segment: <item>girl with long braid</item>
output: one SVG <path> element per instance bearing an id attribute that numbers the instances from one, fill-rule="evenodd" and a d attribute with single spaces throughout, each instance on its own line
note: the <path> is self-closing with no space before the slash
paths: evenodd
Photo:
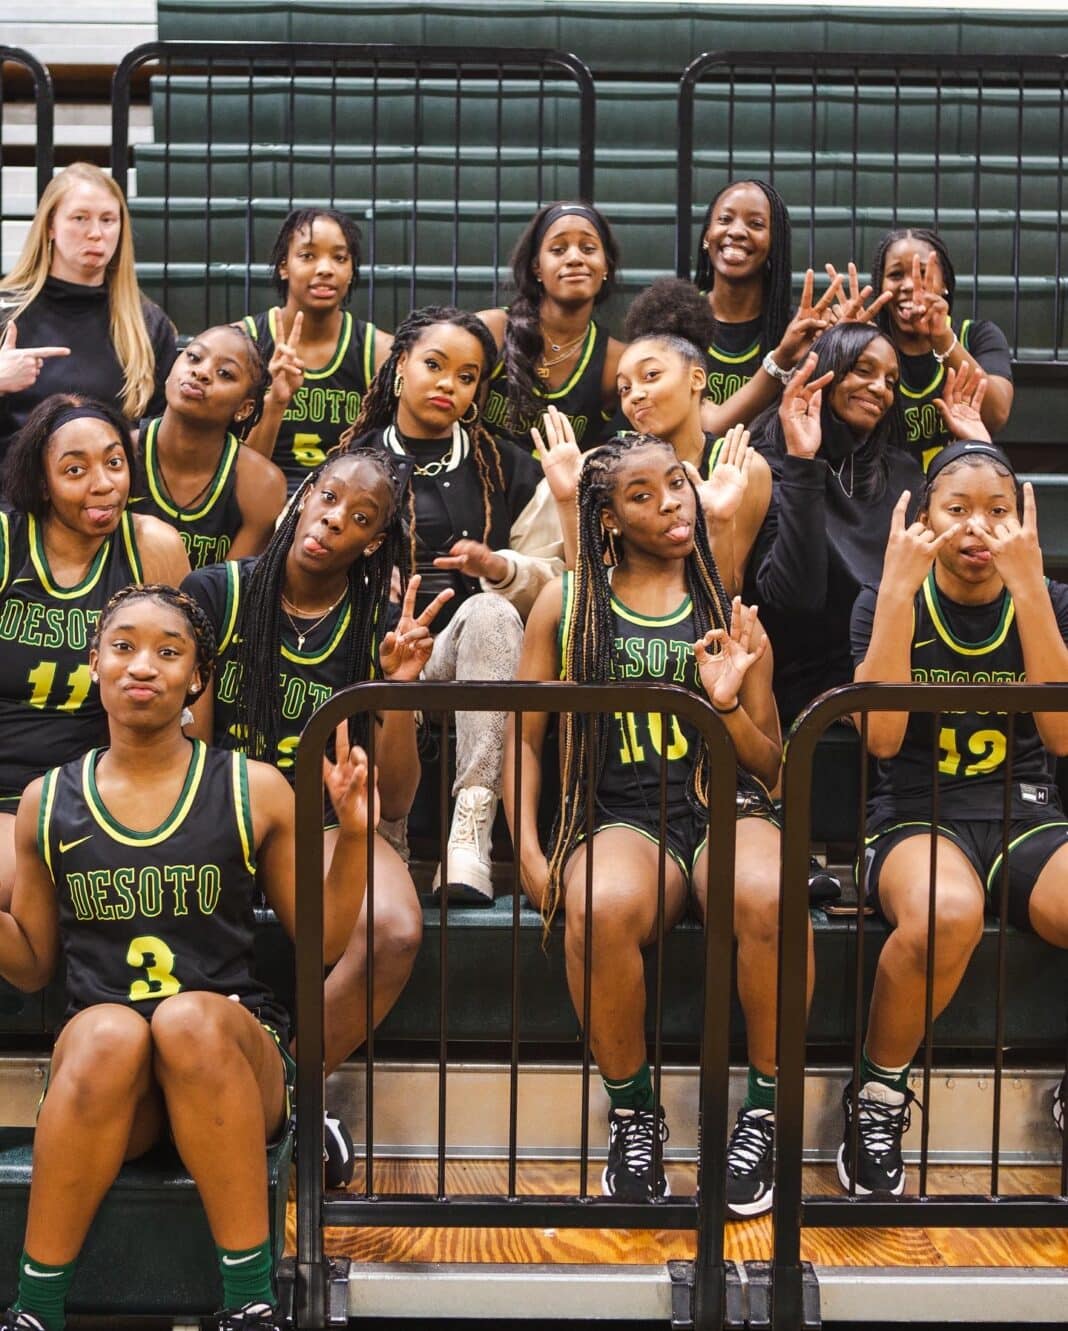
<path id="1" fill-rule="evenodd" d="M 292 782 L 298 738 L 312 713 L 338 689 L 379 676 L 389 679 L 414 679 L 431 651 L 429 624 L 450 593 L 438 597 L 417 619 L 413 613 L 416 579 L 407 587 L 399 621 L 387 632 L 391 579 L 396 568 L 405 580 L 408 548 L 404 527 L 404 475 L 381 450 L 358 449 L 332 458 L 312 476 L 285 514 L 262 557 L 212 565 L 189 576 L 184 586 L 203 606 L 217 633 L 219 653 L 215 680 L 195 706 L 194 733 L 204 739 L 272 763 Z M 375 834 L 374 1023 L 386 1014 L 407 982 L 421 938 L 421 912 L 407 865 L 381 835 Z M 327 982 L 325 998 L 325 1058 L 327 1072 L 338 1066 L 366 1037 L 365 980 L 367 960 L 366 916 L 363 912 Z M 380 718 L 375 750 L 383 818 L 395 821 L 408 813 L 420 776 L 414 719 L 409 712 L 388 711 Z M 333 1182 L 342 1182 L 350 1148 L 336 1120 L 330 1118 Z M 336 819 L 328 806 L 324 818 L 324 847 L 328 857 L 337 838 Z"/>
<path id="2" fill-rule="evenodd" d="M 778 917 L 778 832 L 767 791 L 778 779 L 782 743 L 771 688 L 771 654 L 754 610 L 728 598 L 712 556 L 696 492 L 671 444 L 650 435 L 625 435 L 585 455 L 578 491 L 578 548 L 574 571 L 545 587 L 528 621 L 519 679 L 602 683 L 618 679 L 676 683 L 709 700 L 730 731 L 739 762 L 735 909 L 740 997 L 746 1014 L 751 1059 L 748 1094 L 728 1144 L 728 1205 L 733 1215 L 756 1215 L 771 1207 L 775 1076 L 775 988 Z M 563 906 L 568 982 L 576 1012 L 584 1012 L 586 857 L 592 855 L 591 1043 L 611 1104 L 604 1192 L 630 1201 L 666 1195 L 666 1177 L 652 1175 L 653 1139 L 668 1135 L 663 1115 L 656 1121 L 644 1033 L 645 994 L 641 950 L 656 939 L 661 757 L 667 768 L 665 920 L 669 928 L 682 916 L 692 893 L 701 911 L 708 868 L 706 755 L 696 731 L 673 717 L 667 737 L 658 715 L 622 714 L 599 721 L 575 713 L 561 717 L 561 808 L 547 857 L 541 848 L 537 820 L 546 715 L 525 712 L 520 735 L 510 734 L 506 765 L 521 745 L 523 806 L 516 808 L 510 785 L 505 800 L 513 837 L 521 825 L 523 887 L 549 923 Z M 585 843 L 585 787 L 593 758 L 597 823 L 591 845 Z"/>
<path id="3" fill-rule="evenodd" d="M 889 230 L 880 240 L 872 264 L 872 287 L 889 298 L 878 318 L 879 325 L 899 352 L 906 446 L 926 469 L 933 457 L 954 437 L 939 407 L 950 369 L 958 375 L 968 363 L 979 367 L 986 380 L 985 394 L 978 404 L 984 428 L 993 435 L 1003 429 L 1009 418 L 1014 394 L 1010 348 L 1001 329 L 990 321 L 965 319 L 955 326 L 952 315 L 956 281 L 954 267 L 946 245 L 937 232 L 923 228 Z"/>
<path id="4" fill-rule="evenodd" d="M 150 513 L 180 532 L 193 568 L 260 553 L 268 541 L 286 498 L 285 478 L 277 466 L 241 443 L 258 418 L 269 377 L 260 349 L 241 328 L 225 325 L 203 331 L 179 353 L 165 384 L 167 406 L 162 416 L 145 422 L 141 430 L 142 470 L 131 501 L 138 513 Z"/>
<path id="5" fill-rule="evenodd" d="M 519 663 L 523 621 L 543 584 L 561 570 L 562 536 L 553 500 L 531 456 L 506 439 L 494 439 L 480 421 L 476 399 L 496 360 L 494 337 L 478 317 L 447 307 L 429 307 L 412 312 L 397 329 L 390 356 L 368 391 L 360 415 L 346 440 L 385 451 L 412 469 L 410 530 L 413 565 L 421 575 L 423 593 L 442 588 L 453 594 L 423 673 L 428 680 L 511 680 Z M 447 848 L 447 864 L 439 867 L 436 889 L 445 881 L 450 898 L 476 906 L 492 903 L 490 836 L 500 794 L 505 717 L 501 714 L 458 712 L 456 718 L 455 804 Z"/>
<path id="6" fill-rule="evenodd" d="M 47 772 L 28 787 L 17 812 L 17 877 L 10 912 L 0 912 L 0 974 L 27 992 L 47 984 L 63 952 L 67 1003 L 37 1121 L 28 1214 L 15 1306 L 0 1318 L 2 1331 L 61 1331 L 76 1262 L 92 1220 L 122 1165 L 170 1137 L 198 1188 L 216 1248 L 224 1308 L 211 1319 L 216 1331 L 280 1331 L 270 1240 L 265 1146 L 285 1131 L 295 1067 L 287 1052 L 287 1014 L 255 975 L 254 906 L 261 892 L 291 938 L 296 924 L 293 793 L 273 766 L 187 738 L 181 726 L 185 705 L 208 687 L 215 662 L 215 633 L 197 602 L 170 587 L 150 583 L 118 591 L 103 610 L 86 664 L 98 686 L 111 742 Z M 364 892 L 368 837 L 377 815 L 374 779 L 365 757 L 340 726 L 323 781 L 339 824 L 323 885 L 324 962 L 332 962 L 349 938 Z"/>
<path id="7" fill-rule="evenodd" d="M 500 350 L 500 361 L 494 366 L 483 415 L 490 429 L 530 449 L 530 429 L 536 426 L 550 403 L 570 418 L 579 446 L 587 450 L 606 436 L 616 407 L 615 370 L 622 347 L 593 318 L 595 308 L 612 294 L 620 257 L 618 244 L 604 216 L 594 206 L 578 202 L 557 202 L 540 208 L 519 239 L 511 259 L 515 295 L 508 307 L 479 312 Z"/>

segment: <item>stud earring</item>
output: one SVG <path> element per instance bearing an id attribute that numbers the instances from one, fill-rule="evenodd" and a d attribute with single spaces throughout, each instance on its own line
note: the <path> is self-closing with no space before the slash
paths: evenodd
<path id="1" fill-rule="evenodd" d="M 91 682 L 95 684 L 99 682 L 99 675 L 95 671 L 90 673 Z"/>

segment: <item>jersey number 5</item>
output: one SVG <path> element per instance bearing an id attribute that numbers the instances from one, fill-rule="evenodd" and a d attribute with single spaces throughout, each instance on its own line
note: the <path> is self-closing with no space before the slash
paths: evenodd
<path id="1" fill-rule="evenodd" d="M 168 997 L 181 992 L 182 984 L 173 973 L 175 957 L 169 946 L 160 938 L 153 936 L 137 936 L 130 942 L 126 958 L 127 964 L 136 969 L 145 970 L 147 977 L 133 981 L 129 991 L 129 999 L 135 1001 Z"/>

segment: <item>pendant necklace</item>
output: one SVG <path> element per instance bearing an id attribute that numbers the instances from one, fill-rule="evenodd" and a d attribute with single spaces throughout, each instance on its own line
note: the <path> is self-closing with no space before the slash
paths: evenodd
<path id="1" fill-rule="evenodd" d="M 290 602 L 283 594 L 282 599 L 282 607 L 285 614 L 297 639 L 297 651 L 303 651 L 305 641 L 313 632 L 319 628 L 328 617 L 338 606 L 344 598 L 348 590 L 347 585 L 336 599 L 314 622 L 302 632 L 298 629 L 294 617 L 290 612 L 291 606 L 299 619 L 311 618 Z"/>

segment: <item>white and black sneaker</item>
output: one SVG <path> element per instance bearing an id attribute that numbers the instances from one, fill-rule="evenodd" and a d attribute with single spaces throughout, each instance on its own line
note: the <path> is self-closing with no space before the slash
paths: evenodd
<path id="1" fill-rule="evenodd" d="M 324 1186 L 329 1189 L 346 1188 L 353 1176 L 355 1161 L 354 1144 L 346 1125 L 340 1117 L 328 1110 L 324 1114 Z"/>
<path id="2" fill-rule="evenodd" d="M 25 1311 L 16 1312 L 9 1308 L 5 1313 L 0 1314 L 0 1331 L 45 1331 L 44 1324 L 34 1315 Z"/>
<path id="3" fill-rule="evenodd" d="M 900 1196 L 905 1188 L 905 1172 L 901 1150 L 901 1141 L 911 1122 L 910 1107 L 916 1096 L 911 1090 L 898 1091 L 880 1082 L 870 1080 L 861 1087 L 858 1102 L 858 1136 L 855 1193 L 863 1196 L 875 1194 Z M 837 1174 L 842 1187 L 848 1191 L 851 1187 L 851 1158 L 852 1082 L 843 1091 L 844 1128 L 843 1141 L 837 1155 Z"/>
<path id="4" fill-rule="evenodd" d="M 602 1175 L 602 1193 L 625 1202 L 640 1202 L 670 1196 L 670 1190 L 663 1168 L 662 1157 L 656 1180 L 652 1176 L 652 1170 L 655 1135 L 659 1129 L 660 1143 L 666 1142 L 669 1134 L 662 1105 L 659 1110 L 659 1124 L 652 1110 L 609 1109 L 609 1140 L 608 1159 Z"/>
<path id="5" fill-rule="evenodd" d="M 224 1310 L 216 1314 L 215 1331 L 281 1331 L 281 1320 L 278 1311 L 272 1305 L 261 1302 L 252 1302 L 239 1309 Z"/>
<path id="6" fill-rule="evenodd" d="M 1063 1137 L 1064 1132 L 1065 1116 L 1065 1103 L 1066 1081 L 1068 1081 L 1068 1073 L 1060 1081 L 1053 1094 L 1051 1111 L 1054 1124 Z"/>
<path id="7" fill-rule="evenodd" d="M 773 1163 L 775 1112 L 764 1108 L 744 1107 L 739 1112 L 727 1145 L 726 1207 L 729 1214 L 737 1218 L 747 1218 L 763 1214 L 772 1207 L 774 1194 Z"/>

